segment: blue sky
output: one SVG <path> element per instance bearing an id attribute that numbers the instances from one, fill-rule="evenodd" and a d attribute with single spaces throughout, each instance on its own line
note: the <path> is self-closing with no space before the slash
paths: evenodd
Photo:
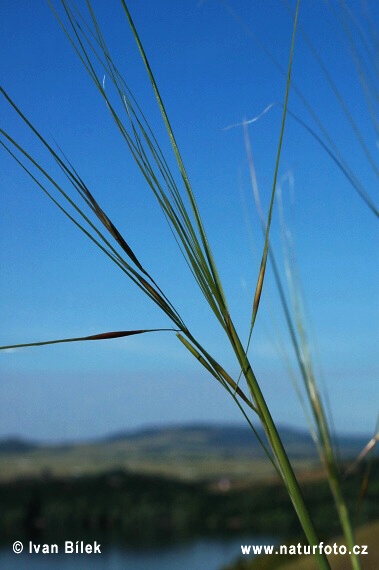
<path id="1" fill-rule="evenodd" d="M 129 5 L 164 99 L 198 202 L 226 291 L 233 317 L 243 340 L 247 337 L 252 300 L 263 243 L 253 199 L 242 127 L 225 128 L 257 116 L 272 103 L 270 110 L 248 127 L 263 205 L 267 212 L 273 177 L 285 80 L 264 50 L 286 69 L 293 23 L 285 2 L 273 0 L 258 3 L 182 0 L 175 2 L 150 0 Z M 180 312 L 192 331 L 235 377 L 238 367 L 211 313 L 197 289 L 163 217 L 118 134 L 105 105 L 88 78 L 47 4 L 4 0 L 0 6 L 2 86 L 49 141 L 57 141 L 120 231 Z M 377 419 L 378 383 L 377 349 L 378 341 L 379 240 L 377 220 L 318 143 L 294 119 L 288 117 L 279 174 L 288 227 L 293 235 L 314 350 L 328 394 L 338 431 L 372 433 Z M 44 440 L 84 438 L 145 425 L 198 421 L 242 422 L 241 414 L 224 390 L 201 369 L 170 332 L 121 339 L 1 352 L 1 398 L 0 435 L 16 434 Z M 169 322 L 112 263 L 72 226 L 5 152 L 1 152 L 1 345 L 94 334 L 107 331 L 171 326 Z M 307 42 L 310 38 L 337 86 L 378 169 L 378 140 L 341 21 L 334 12 L 337 4 L 305 1 L 301 7 L 293 70 L 293 85 L 304 95 L 376 205 L 378 180 Z M 281 423 L 304 427 L 304 417 L 284 365 L 271 341 L 279 332 L 294 362 L 270 270 L 268 272 L 250 357 L 274 416 Z M 168 154 L 170 147 L 137 50 L 118 1 L 92 2 L 113 55 Z M 14 112 L 2 101 L 2 127 L 49 167 L 55 168 Z M 371 16 L 360 14 L 358 2 L 347 2 L 360 19 L 364 36 L 353 32 L 371 76 L 376 74 L 362 37 L 372 42 L 370 25 L 379 19 L 379 7 L 370 1 Z M 314 129 L 318 128 L 294 88 L 290 95 L 289 108 Z M 285 280 L 279 215 L 276 203 L 271 239 Z"/>

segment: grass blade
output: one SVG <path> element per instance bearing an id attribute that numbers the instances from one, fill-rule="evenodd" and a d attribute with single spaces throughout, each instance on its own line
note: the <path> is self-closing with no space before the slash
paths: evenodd
<path id="1" fill-rule="evenodd" d="M 153 332 L 172 331 L 176 332 L 175 329 L 160 328 L 162 329 L 149 329 L 137 330 L 121 331 L 101 333 L 99 334 L 87 336 L 62 339 L 19 344 L 4 346 L 0 346 L 0 350 L 4 350 L 13 349 L 36 346 L 40 346 L 64 343 L 87 341 L 104 340 L 108 339 L 112 339 L 136 335 L 148 333 Z"/>

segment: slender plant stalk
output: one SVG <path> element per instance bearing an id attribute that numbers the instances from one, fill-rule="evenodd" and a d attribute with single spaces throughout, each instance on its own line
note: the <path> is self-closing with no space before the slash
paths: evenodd
<path id="1" fill-rule="evenodd" d="M 233 326 L 231 324 L 234 343 L 234 349 L 242 370 L 260 414 L 261 420 L 267 436 L 278 462 L 283 483 L 286 487 L 308 541 L 311 546 L 317 546 L 320 541 L 313 523 L 306 506 L 297 480 L 275 424 L 262 393 L 258 382 L 252 369 L 244 348 Z M 316 549 L 315 558 L 320 569 L 326 569 L 330 568 L 329 564 L 325 555 Z"/>
<path id="2" fill-rule="evenodd" d="M 350 516 L 342 492 L 340 478 L 338 473 L 325 411 L 319 392 L 313 371 L 313 367 L 310 358 L 305 356 L 309 353 L 301 311 L 295 306 L 299 304 L 300 286 L 297 285 L 294 305 L 295 323 L 292 317 L 284 292 L 284 288 L 279 273 L 274 253 L 270 245 L 269 258 L 273 269 L 275 282 L 278 291 L 286 322 L 306 391 L 307 397 L 311 407 L 316 428 L 311 430 L 315 435 L 315 442 L 328 476 L 328 481 L 338 513 L 344 535 L 349 549 L 352 566 L 354 570 L 360 570 L 361 566 L 359 558 L 354 552 L 355 539 Z M 249 163 L 254 197 L 261 224 L 263 234 L 266 235 L 266 226 L 260 200 L 259 188 L 257 183 L 251 150 L 251 146 L 246 123 L 243 124 L 245 142 Z M 280 209 L 283 234 L 285 235 L 285 226 L 283 209 L 281 205 Z M 293 273 L 287 260 L 288 273 Z M 290 256 L 286 250 L 286 260 Z M 295 287 L 291 279 L 292 290 Z M 297 338 L 296 329 L 299 336 Z"/>
<path id="3" fill-rule="evenodd" d="M 227 322 L 228 335 L 248 385 L 270 444 L 277 459 L 282 477 L 308 540 L 311 545 L 315 546 L 319 544 L 319 539 L 304 502 L 298 483 L 274 422 L 272 418 L 264 398 L 240 340 L 228 313 Z M 300 3 L 298 0 L 294 24 L 294 29 L 290 52 L 283 116 L 280 133 L 269 212 L 264 248 L 253 305 L 253 312 L 250 335 L 254 326 L 262 290 L 267 262 L 269 235 L 282 145 L 289 92 L 291 72 L 297 21 Z M 194 206 L 193 196 L 181 157 L 157 86 L 141 42 L 124 0 L 122 0 L 123 5 L 134 34 L 161 110 L 179 166 L 184 181 L 191 200 L 191 206 Z M 325 555 L 318 552 L 315 556 L 320 568 L 330 568 Z M 194 211 L 206 249 L 209 248 L 196 205 Z M 207 258 L 211 265 L 213 274 L 218 282 L 217 270 L 213 266 L 213 259 L 210 253 Z M 226 310 L 226 303 L 222 294 L 223 309 Z"/>
<path id="4" fill-rule="evenodd" d="M 305 320 L 301 305 L 301 289 L 298 279 L 296 285 L 292 276 L 293 270 L 289 261 L 288 240 L 285 229 L 284 212 L 282 207 L 280 207 L 281 218 L 285 248 L 285 255 L 288 279 L 290 284 L 295 317 L 295 325 L 289 313 L 287 323 L 291 333 L 290 335 L 294 346 L 308 400 L 310 404 L 317 432 L 318 448 L 321 460 L 326 470 L 328 483 L 331 490 L 343 532 L 349 551 L 352 566 L 353 570 L 361 570 L 360 558 L 354 551 L 355 540 L 352 523 L 342 491 L 340 478 L 337 467 L 337 463 L 333 449 L 331 436 L 326 413 L 316 380 L 305 328 Z M 275 276 L 277 287 L 282 288 L 280 277 L 276 272 Z M 272 253 L 272 263 L 276 262 Z M 295 333 L 295 327 L 298 333 L 298 340 Z"/>

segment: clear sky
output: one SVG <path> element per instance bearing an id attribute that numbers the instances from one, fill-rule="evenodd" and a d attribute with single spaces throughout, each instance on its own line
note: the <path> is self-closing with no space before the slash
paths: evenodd
<path id="1" fill-rule="evenodd" d="M 231 310 L 242 339 L 247 339 L 252 300 L 263 245 L 259 221 L 254 204 L 242 127 L 228 127 L 258 116 L 270 105 L 275 104 L 248 128 L 265 213 L 270 196 L 286 81 L 274 61 L 286 70 L 291 39 L 293 1 L 148 0 L 129 4 L 157 80 L 194 189 L 225 288 Z M 49 141 L 58 143 L 138 256 L 180 312 L 190 329 L 236 378 L 239 370 L 214 318 L 197 289 L 164 218 L 130 156 L 106 108 L 45 1 L 3 0 L 0 6 L 1 79 L 3 87 Z M 337 431 L 372 433 L 378 414 L 379 235 L 377 219 L 317 141 L 289 115 L 287 122 L 279 175 L 288 228 L 293 236 L 315 358 L 327 391 Z M 0 436 L 15 434 L 41 440 L 80 439 L 148 425 L 196 421 L 243 422 L 242 416 L 228 395 L 183 348 L 173 333 L 165 332 L 123 339 L 14 350 L 0 353 Z M 3 150 L 0 154 L 1 345 L 89 335 L 114 330 L 166 327 L 171 323 L 127 278 L 68 221 Z M 301 4 L 289 109 L 321 134 L 298 92 L 311 106 L 378 208 L 378 179 L 309 45 L 310 40 L 334 81 L 378 170 L 377 99 L 365 98 L 338 4 L 306 0 Z M 269 269 L 251 350 L 251 362 L 278 423 L 305 427 L 304 416 L 293 390 L 286 365 L 275 350 L 275 339 L 282 338 L 294 367 L 294 358 Z M 168 155 L 170 147 L 140 58 L 118 0 L 92 2 L 113 55 Z M 377 50 L 378 2 L 371 1 L 363 14 L 359 2 L 346 2 L 360 26 L 351 32 L 363 61 L 368 93 L 378 93 Z M 4 99 L 1 103 L 1 126 L 55 173 L 55 167 Z M 278 206 L 276 202 L 271 236 L 284 282 L 285 276 Z"/>

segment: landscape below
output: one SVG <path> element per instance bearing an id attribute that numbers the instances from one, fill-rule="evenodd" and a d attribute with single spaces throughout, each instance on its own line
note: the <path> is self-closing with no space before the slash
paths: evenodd
<path id="1" fill-rule="evenodd" d="M 104 544 L 131 546 L 182 542 L 200 537 L 247 536 L 272 536 L 284 541 L 304 540 L 304 536 L 286 491 L 279 482 L 261 448 L 248 428 L 225 426 L 187 426 L 145 430 L 127 434 L 121 434 L 91 443 L 42 446 L 13 439 L 0 442 L 0 465 L 2 476 L 0 484 L 0 535 L 3 546 L 17 540 L 33 540 L 37 542 L 58 543 L 65 541 L 68 532 L 78 540 L 99 540 Z M 340 533 L 337 516 L 328 485 L 316 457 L 313 444 L 308 434 L 284 428 L 282 435 L 299 475 L 304 496 L 316 525 L 322 532 L 321 540 L 326 541 Z M 343 478 L 342 487 L 358 527 L 379 519 L 379 458 L 373 457 Z M 368 440 L 344 437 L 338 442 L 344 472 Z M 369 475 L 367 488 L 362 484 Z"/>
<path id="2" fill-rule="evenodd" d="M 48 476 L 79 476 L 124 469 L 129 472 L 158 475 L 186 481 L 203 481 L 214 482 L 228 478 L 232 484 L 243 483 L 276 482 L 278 478 L 263 449 L 249 426 L 194 424 L 194 425 L 151 428 L 116 434 L 95 441 L 54 445 L 43 445 L 16 438 L 0 439 L 0 479 L 4 481 L 22 478 Z M 283 427 L 280 432 L 287 451 L 300 477 L 320 478 L 323 474 L 313 441 L 308 432 Z M 369 439 L 357 436 L 343 436 L 338 438 L 337 452 L 343 460 L 350 461 L 358 455 Z M 259 437 L 265 439 L 262 429 L 258 428 Z"/>

